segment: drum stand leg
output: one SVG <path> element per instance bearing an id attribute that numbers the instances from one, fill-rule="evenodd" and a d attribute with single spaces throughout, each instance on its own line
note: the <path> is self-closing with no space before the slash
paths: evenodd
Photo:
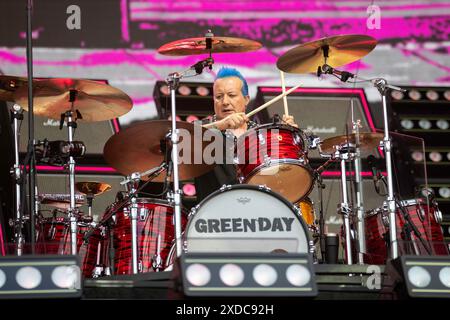
<path id="1" fill-rule="evenodd" d="M 357 233 L 356 233 L 358 241 L 358 264 L 364 264 L 364 253 L 366 252 L 364 216 L 364 207 L 363 186 L 361 174 L 361 165 L 359 133 L 360 119 L 353 124 L 355 132 L 355 140 L 356 144 L 355 151 L 354 163 L 355 171 L 356 193 L 356 198 L 357 206 L 356 210 L 357 214 Z"/>
<path id="2" fill-rule="evenodd" d="M 181 214 L 181 191 L 179 187 L 178 155 L 178 131 L 176 127 L 176 96 L 175 91 L 181 78 L 181 75 L 177 73 L 173 73 L 168 77 L 167 82 L 170 88 L 171 96 L 171 116 L 172 126 L 171 133 L 170 138 L 171 136 L 172 147 L 171 162 L 169 165 L 169 169 L 171 166 L 173 173 L 173 192 L 172 196 L 174 201 L 174 210 L 175 240 L 177 253 L 177 257 L 180 257 L 182 253 Z"/>
<path id="3" fill-rule="evenodd" d="M 341 160 L 341 178 L 342 200 L 339 209 L 344 221 L 345 242 L 347 265 L 353 265 L 352 256 L 351 236 L 350 225 L 350 220 L 349 218 L 351 211 L 350 207 L 348 203 L 347 187 L 346 180 L 346 169 L 345 162 L 347 158 L 348 160 L 349 154 L 347 153 L 338 153 Z"/>
<path id="4" fill-rule="evenodd" d="M 138 263 L 138 252 L 139 248 L 138 247 L 137 226 L 138 208 L 136 196 L 137 188 L 136 189 L 139 178 L 138 174 L 134 180 L 133 179 L 133 173 L 131 177 L 132 181 L 133 180 L 130 192 L 131 196 L 131 208 L 130 212 L 131 218 L 131 224 L 132 246 L 132 264 L 133 274 L 137 274 L 139 272 Z"/>
<path id="5" fill-rule="evenodd" d="M 11 113 L 13 119 L 14 133 L 14 144 L 15 160 L 14 167 L 12 171 L 15 182 L 16 191 L 15 196 L 15 209 L 16 215 L 14 223 L 14 235 L 16 246 L 16 255 L 21 256 L 23 253 L 23 249 L 24 239 L 22 231 L 23 225 L 21 202 L 21 196 L 22 174 L 20 167 L 19 156 L 19 131 L 18 120 L 23 119 L 22 109 L 19 105 L 15 104 L 12 108 Z"/>
<path id="6" fill-rule="evenodd" d="M 393 181 L 393 175 L 391 151 L 391 141 L 389 132 L 389 128 L 387 111 L 387 107 L 386 94 L 388 89 L 403 90 L 400 88 L 388 85 L 386 80 L 382 79 L 377 79 L 374 83 L 375 86 L 379 91 L 382 97 L 383 110 L 384 130 L 384 139 L 382 145 L 385 153 L 385 157 L 387 173 L 388 194 L 387 201 L 388 205 L 390 226 L 389 230 L 390 234 L 390 240 L 391 258 L 394 259 L 398 257 L 398 249 L 396 217 L 396 205 L 394 196 Z"/>
<path id="7" fill-rule="evenodd" d="M 70 154 L 68 163 L 69 171 L 70 200 L 70 206 L 68 211 L 69 215 L 70 224 L 71 240 L 71 251 L 72 255 L 77 255 L 77 211 L 75 203 L 75 162 L 74 157 Z M 76 99 L 77 91 L 75 90 L 70 90 L 70 95 L 69 102 L 71 102 L 72 108 L 65 113 L 61 115 L 61 122 L 60 127 L 61 129 L 64 122 L 64 118 L 68 119 L 67 120 L 68 136 L 68 141 L 71 146 L 73 139 L 73 131 L 76 126 L 76 118 L 73 122 L 74 104 Z"/>

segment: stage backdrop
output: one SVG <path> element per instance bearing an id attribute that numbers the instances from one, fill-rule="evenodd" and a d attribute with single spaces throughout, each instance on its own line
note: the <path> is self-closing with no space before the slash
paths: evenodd
<path id="1" fill-rule="evenodd" d="M 188 0 L 34 0 L 33 30 L 34 46 L 34 73 L 36 77 L 59 77 L 107 79 L 110 84 L 123 90 L 133 98 L 134 109 L 120 120 L 123 127 L 132 121 L 153 118 L 157 115 L 153 100 L 153 86 L 157 80 L 164 80 L 168 73 L 185 69 L 205 56 L 167 57 L 155 52 L 159 46 L 177 39 L 203 36 L 209 28 L 217 36 L 243 37 L 259 41 L 264 45 L 259 51 L 243 54 L 216 54 L 213 70 L 189 81 L 211 81 L 221 65 L 238 67 L 249 80 L 251 94 L 255 95 L 257 86 L 271 86 L 280 84 L 276 61 L 283 52 L 299 44 L 324 37 L 341 34 L 367 34 L 379 40 L 376 49 L 361 60 L 346 67 L 350 71 L 367 78 L 384 77 L 394 84 L 448 85 L 450 81 L 448 51 L 449 47 L 450 3 L 446 0 L 375 1 L 371 0 L 280 0 Z M 0 70 L 3 74 L 26 76 L 25 41 L 27 0 L 0 0 Z M 311 75 L 287 75 L 287 85 L 293 85 L 301 82 L 306 86 L 342 86 L 336 78 L 319 79 Z M 370 85 L 356 84 L 367 88 L 368 101 L 373 104 L 379 101 L 378 94 Z"/>

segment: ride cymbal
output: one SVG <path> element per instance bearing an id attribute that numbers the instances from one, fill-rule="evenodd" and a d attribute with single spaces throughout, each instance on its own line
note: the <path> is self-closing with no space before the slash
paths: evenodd
<path id="1" fill-rule="evenodd" d="M 132 104 L 130 97 L 120 90 L 103 83 L 90 80 L 59 78 L 58 79 L 36 80 L 33 83 L 34 98 L 33 102 L 34 114 L 58 120 L 62 117 L 60 115 L 72 109 L 72 104 L 69 100 L 71 95 L 71 91 L 75 93 L 74 111 L 77 110 L 81 116 L 81 120 L 90 122 L 110 120 L 121 116 L 131 110 Z M 14 100 L 23 108 L 28 111 L 28 85 L 24 84 L 14 94 Z"/>
<path id="2" fill-rule="evenodd" d="M 124 175 L 129 175 L 136 172 L 142 173 L 152 168 L 158 167 L 165 159 L 165 152 L 170 152 L 170 146 L 166 147 L 166 135 L 171 131 L 171 121 L 165 120 L 156 120 L 152 121 L 144 121 L 125 129 L 114 135 L 106 142 L 104 149 L 104 156 L 106 160 L 111 166 Z M 210 141 L 205 141 L 202 138 L 207 129 L 200 126 L 194 130 L 194 124 L 186 122 L 177 122 L 177 129 L 184 132 L 180 132 L 179 153 L 181 158 L 181 162 L 178 167 L 180 180 L 187 180 L 201 175 L 213 169 L 215 164 L 207 164 L 204 162 L 203 151 Z M 219 135 L 210 137 L 216 139 L 222 138 L 221 134 L 209 129 L 211 135 L 217 134 Z M 163 182 L 165 175 L 161 174 L 153 180 Z M 196 160 L 194 153 L 201 159 Z M 142 180 L 148 180 L 148 177 L 142 177 Z M 183 141 L 185 138 L 190 140 Z"/>
<path id="3" fill-rule="evenodd" d="M 225 37 L 216 37 L 214 36 L 209 38 L 203 37 L 182 39 L 165 44 L 158 49 L 158 53 L 171 56 L 180 56 L 213 53 L 233 53 L 255 51 L 261 48 L 262 44 L 256 41 L 241 38 Z M 210 49 L 207 40 L 211 39 Z"/>
<path id="4" fill-rule="evenodd" d="M 334 153 L 336 150 L 335 146 L 344 146 L 348 144 L 356 144 L 356 134 L 349 134 L 348 136 L 346 135 L 337 136 L 326 139 L 321 143 L 321 148 L 322 152 L 327 153 Z M 359 142 L 361 150 L 367 150 L 372 149 L 378 147 L 381 140 L 383 140 L 384 135 L 382 133 L 370 132 L 366 132 L 362 133 L 359 133 Z"/>
<path id="5" fill-rule="evenodd" d="M 375 48 L 377 41 L 372 37 L 365 35 L 340 35 L 324 38 L 302 44 L 289 50 L 280 57 L 277 62 L 278 69 L 288 73 L 306 73 L 317 72 L 319 66 L 322 67 L 325 63 L 334 68 L 342 66 L 358 60 L 365 56 Z"/>

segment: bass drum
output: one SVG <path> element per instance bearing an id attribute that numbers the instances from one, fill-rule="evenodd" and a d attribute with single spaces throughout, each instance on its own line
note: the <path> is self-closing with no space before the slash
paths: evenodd
<path id="1" fill-rule="evenodd" d="M 230 253 L 243 252 L 255 252 L 260 253 L 275 252 L 310 253 L 310 239 L 307 227 L 300 215 L 298 209 L 287 200 L 263 186 L 245 185 L 224 186 L 210 195 L 191 211 L 184 236 L 185 250 L 189 252 L 226 252 Z"/>

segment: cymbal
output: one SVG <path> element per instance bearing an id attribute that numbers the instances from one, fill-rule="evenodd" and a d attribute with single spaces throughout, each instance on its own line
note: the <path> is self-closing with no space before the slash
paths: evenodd
<path id="1" fill-rule="evenodd" d="M 5 101 L 14 101 L 14 92 L 19 88 L 22 86 L 27 84 L 27 78 L 21 77 L 12 76 L 0 75 L 0 100 Z"/>
<path id="2" fill-rule="evenodd" d="M 110 190 L 111 190 L 111 185 L 105 183 L 94 181 L 88 181 L 84 182 L 79 182 L 75 183 L 75 186 L 78 191 L 84 194 L 97 196 Z"/>
<path id="3" fill-rule="evenodd" d="M 321 143 L 321 148 L 322 152 L 329 153 L 333 153 L 336 151 L 335 146 L 341 146 L 345 145 L 349 143 L 352 144 L 356 144 L 356 134 L 349 134 L 348 136 L 346 135 L 337 136 L 326 139 Z M 383 140 L 384 135 L 382 133 L 370 132 L 359 133 L 360 149 L 365 150 L 372 149 L 378 147 L 381 140 Z"/>
<path id="4" fill-rule="evenodd" d="M 328 56 L 326 63 L 332 67 L 336 68 L 358 60 L 365 56 L 375 48 L 377 41 L 372 37 L 365 35 L 339 35 L 320 39 L 315 41 L 305 43 L 289 50 L 280 57 L 277 62 L 278 69 L 288 73 L 307 73 L 316 72 L 319 66 L 323 66 L 325 63 L 324 53 L 323 49 L 328 47 Z"/>
<path id="5" fill-rule="evenodd" d="M 70 194 L 40 194 L 38 198 L 39 198 L 40 203 L 43 204 L 55 207 L 61 209 L 66 210 L 70 208 Z M 75 194 L 75 207 L 80 207 L 84 204 L 85 198 L 83 195 L 79 194 Z"/>
<path id="6" fill-rule="evenodd" d="M 211 49 L 208 49 L 206 45 L 206 37 L 200 37 L 198 38 L 190 38 L 173 41 L 162 46 L 158 49 L 158 53 L 165 55 L 176 56 L 194 55 L 199 54 L 215 53 L 233 53 L 255 51 L 261 48 L 262 44 L 256 41 L 241 38 L 225 37 L 211 37 L 212 40 L 211 45 Z"/>
<path id="7" fill-rule="evenodd" d="M 34 113 L 39 116 L 44 116 L 48 118 L 59 120 L 62 114 L 71 109 L 72 104 L 69 100 L 71 90 L 76 90 L 76 99 L 74 105 L 74 110 L 78 110 L 82 117 L 80 120 L 91 122 L 96 121 L 104 121 L 119 117 L 131 110 L 132 104 L 130 97 L 120 90 L 106 84 L 91 80 L 60 78 L 55 79 L 37 80 L 33 81 L 34 100 L 33 101 Z M 14 94 L 14 100 L 23 108 L 28 111 L 28 85 L 24 85 L 17 90 Z"/>
<path id="8" fill-rule="evenodd" d="M 155 120 L 153 121 L 144 121 L 123 130 L 109 138 L 104 147 L 104 156 L 106 160 L 111 166 L 124 175 L 129 175 L 135 172 L 145 172 L 150 169 L 160 166 L 164 159 L 164 154 L 161 150 L 161 143 L 171 128 L 171 121 L 163 120 Z M 203 150 L 211 141 L 204 141 L 200 135 L 203 135 L 207 129 L 200 126 L 194 130 L 194 124 L 180 121 L 176 124 L 180 132 L 179 153 L 187 161 L 181 161 L 178 167 L 180 180 L 187 180 L 201 175 L 213 169 L 215 164 L 206 164 L 203 160 Z M 190 137 L 190 144 L 184 141 L 183 133 L 189 133 Z M 194 155 L 194 151 L 199 153 L 201 159 L 197 165 Z M 164 182 L 165 174 L 161 174 L 154 181 Z M 194 141 L 202 141 L 199 145 L 194 147 Z M 217 134 L 214 130 L 209 130 L 212 135 Z M 142 180 L 148 180 L 148 177 L 142 177 Z M 213 139 L 218 139 L 215 135 Z"/>

